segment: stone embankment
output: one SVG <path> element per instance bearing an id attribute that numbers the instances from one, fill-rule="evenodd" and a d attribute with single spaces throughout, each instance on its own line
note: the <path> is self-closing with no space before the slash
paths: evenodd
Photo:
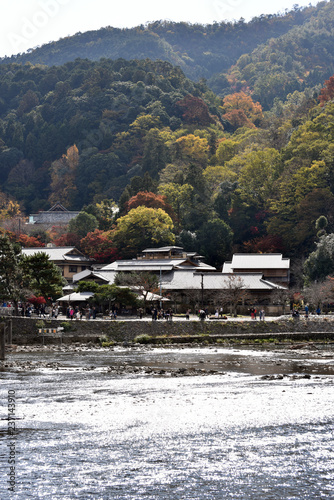
<path id="1" fill-rule="evenodd" d="M 13 344 L 20 345 L 62 343 L 66 344 L 75 343 L 99 342 L 103 339 L 118 342 L 131 342 L 138 336 L 148 336 L 154 339 L 168 343 L 171 339 L 175 342 L 195 342 L 204 338 L 211 342 L 219 340 L 238 339 L 242 340 L 269 339 L 282 340 L 292 338 L 296 340 L 334 340 L 334 318 L 328 317 L 317 317 L 309 320 L 301 319 L 295 320 L 289 317 L 275 321 L 246 321 L 212 320 L 200 321 L 196 320 L 168 322 L 164 320 L 159 321 L 135 320 L 130 321 L 116 320 L 97 320 L 81 321 L 43 320 L 44 328 L 51 329 L 64 328 L 62 335 L 47 333 L 43 335 L 38 331 L 41 326 L 41 320 L 30 318 L 13 317 Z"/>

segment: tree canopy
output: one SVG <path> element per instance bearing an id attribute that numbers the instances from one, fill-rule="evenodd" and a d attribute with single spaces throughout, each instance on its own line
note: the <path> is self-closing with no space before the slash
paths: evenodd
<path id="1" fill-rule="evenodd" d="M 128 214 L 118 219 L 116 227 L 113 236 L 113 241 L 115 245 L 119 250 L 123 257 L 135 256 L 138 250 L 153 246 L 173 245 L 175 241 L 175 237 L 172 231 L 174 226 L 171 218 L 164 210 L 148 208 L 143 206 L 130 210 Z"/>

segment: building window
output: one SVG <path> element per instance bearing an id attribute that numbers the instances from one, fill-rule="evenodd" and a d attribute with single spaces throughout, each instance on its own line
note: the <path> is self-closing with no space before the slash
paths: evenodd
<path id="1" fill-rule="evenodd" d="M 77 266 L 69 266 L 69 272 L 72 273 L 76 273 L 77 271 Z"/>

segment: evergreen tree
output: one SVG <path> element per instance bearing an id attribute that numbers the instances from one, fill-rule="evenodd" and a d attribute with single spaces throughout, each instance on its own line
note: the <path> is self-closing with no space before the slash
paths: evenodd
<path id="1" fill-rule="evenodd" d="M 23 288 L 23 283 L 22 270 L 20 266 L 20 256 L 21 250 L 20 246 L 11 242 L 7 235 L 0 236 L 0 298 L 7 300 L 12 301 L 15 309 L 16 315 L 18 315 L 18 305 L 21 300 L 25 300 L 29 295 L 29 290 Z"/>
<path id="2" fill-rule="evenodd" d="M 54 263 L 50 261 L 47 254 L 43 252 L 38 252 L 28 256 L 24 255 L 21 259 L 20 266 L 22 270 L 23 281 L 29 289 L 31 289 L 36 296 L 43 296 L 46 300 L 55 298 L 61 295 L 64 280 L 58 267 Z"/>

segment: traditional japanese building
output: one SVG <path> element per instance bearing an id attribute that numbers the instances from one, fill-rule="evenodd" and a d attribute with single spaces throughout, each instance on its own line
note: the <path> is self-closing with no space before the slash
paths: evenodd
<path id="1" fill-rule="evenodd" d="M 81 212 L 77 211 L 70 211 L 65 208 L 59 201 L 48 210 L 46 211 L 41 211 L 36 214 L 29 214 L 29 224 L 34 224 L 50 226 L 57 225 L 66 225 Z"/>
<path id="2" fill-rule="evenodd" d="M 159 278 L 160 289 L 165 296 L 169 297 L 180 310 L 192 306 L 210 305 L 216 307 L 220 304 L 226 303 L 227 292 L 234 287 L 238 287 L 242 289 L 240 305 L 247 309 L 247 304 L 260 304 L 267 305 L 271 303 L 271 295 L 276 290 L 286 290 L 284 286 L 266 279 L 258 261 L 259 269 L 247 269 L 234 272 L 228 267 L 229 271 L 218 272 L 216 268 L 204 263 L 201 256 L 195 252 L 185 252 L 182 247 L 170 246 L 172 247 L 149 248 L 144 250 L 136 259 L 116 261 L 110 264 L 91 270 L 84 270 L 73 277 L 73 285 L 83 280 L 87 281 L 92 280 L 100 284 L 113 284 L 117 273 L 148 272 L 155 273 Z M 264 270 L 269 265 L 269 259 L 265 259 L 265 263 L 261 263 Z M 274 257 L 273 261 L 280 260 Z"/>
<path id="3" fill-rule="evenodd" d="M 269 254 L 234 254 L 231 262 L 225 262 L 222 271 L 224 274 L 229 273 L 237 274 L 242 273 L 261 273 L 264 280 L 267 280 L 273 283 L 288 287 L 290 282 L 290 259 L 286 258 L 283 258 L 282 254 L 275 253 Z"/>
<path id="4" fill-rule="evenodd" d="M 42 247 L 22 248 L 22 254 L 27 256 L 35 254 L 39 252 L 47 254 L 50 261 L 51 261 L 58 266 L 63 277 L 70 283 L 73 281 L 73 276 L 80 272 L 91 269 L 94 262 L 93 260 L 87 257 L 74 247 L 58 247 L 51 246 L 47 247 Z"/>

